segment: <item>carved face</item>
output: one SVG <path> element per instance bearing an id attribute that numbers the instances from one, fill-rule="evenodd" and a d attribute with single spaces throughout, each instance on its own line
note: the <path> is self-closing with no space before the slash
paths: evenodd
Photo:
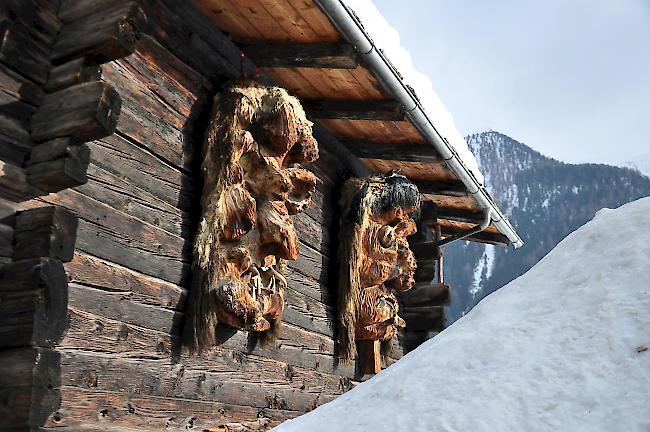
<path id="1" fill-rule="evenodd" d="M 284 260 L 298 259 L 298 240 L 293 224 L 293 215 L 301 212 L 310 204 L 317 177 L 300 165 L 317 160 L 318 146 L 312 135 L 312 127 L 298 101 L 282 89 L 265 87 L 253 82 L 233 85 L 215 97 L 213 113 L 205 144 L 202 168 L 204 183 L 202 198 L 203 215 L 195 243 L 195 265 L 204 274 L 199 289 L 205 298 L 200 301 L 213 305 L 212 311 L 200 310 L 194 314 L 215 314 L 214 321 L 253 331 L 266 331 L 279 322 L 283 309 L 286 281 L 283 276 Z"/>
<path id="2" fill-rule="evenodd" d="M 387 177 L 380 176 L 363 179 L 351 179 L 345 186 L 342 202 L 344 216 L 342 231 L 340 260 L 342 264 L 340 283 L 339 318 L 342 328 L 341 337 L 344 357 L 351 361 L 355 352 L 354 340 L 389 340 L 395 334 L 397 327 L 403 327 L 406 323 L 398 316 L 399 306 L 395 292 L 403 292 L 413 287 L 416 261 L 406 238 L 416 232 L 416 225 L 411 216 L 420 206 L 420 196 L 417 188 L 402 175 L 393 174 Z"/>

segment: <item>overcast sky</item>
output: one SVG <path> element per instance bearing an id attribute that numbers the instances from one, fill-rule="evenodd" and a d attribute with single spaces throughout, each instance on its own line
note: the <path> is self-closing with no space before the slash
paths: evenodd
<path id="1" fill-rule="evenodd" d="M 464 134 L 492 129 L 506 134 L 549 156 L 568 162 L 600 162 L 616 164 L 650 153 L 650 0 L 373 0 L 383 15 L 400 32 L 403 46 L 411 52 L 416 67 L 430 77 L 438 94 L 454 117 L 457 127 Z"/>

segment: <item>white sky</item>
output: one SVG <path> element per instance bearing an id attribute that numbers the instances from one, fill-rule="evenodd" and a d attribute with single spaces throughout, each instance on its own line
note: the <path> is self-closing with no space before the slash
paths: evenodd
<path id="1" fill-rule="evenodd" d="M 463 134 L 493 129 L 506 134 L 549 156 L 568 162 L 600 162 L 616 164 L 650 153 L 650 0 L 373 0 L 389 23 L 400 32 L 402 45 L 411 52 L 415 66 L 430 77 L 438 94 L 454 117 L 456 125 Z"/>

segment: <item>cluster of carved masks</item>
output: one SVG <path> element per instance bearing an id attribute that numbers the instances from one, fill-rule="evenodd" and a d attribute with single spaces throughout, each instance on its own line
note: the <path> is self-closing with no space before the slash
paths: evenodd
<path id="1" fill-rule="evenodd" d="M 338 308 L 340 329 L 341 354 L 345 361 L 352 361 L 356 355 L 356 341 L 388 341 L 395 335 L 397 328 L 406 326 L 404 320 L 398 315 L 399 305 L 395 293 L 409 290 L 414 283 L 416 261 L 413 253 L 409 248 L 407 237 L 416 232 L 416 223 L 411 217 L 420 207 L 420 195 L 417 187 L 401 174 L 394 174 L 387 176 L 377 176 L 360 179 L 356 178 L 348 180 L 344 186 L 341 200 L 342 214 L 340 243 L 339 248 L 341 267 L 340 271 Z"/>
<path id="2" fill-rule="evenodd" d="M 254 82 L 239 82 L 229 86 L 216 96 L 203 152 L 202 171 L 204 182 L 201 204 L 202 215 L 194 246 L 194 262 L 195 276 L 186 328 L 186 341 L 193 351 L 201 351 L 214 344 L 216 325 L 220 323 L 270 336 L 276 334 L 283 313 L 286 282 L 283 273 L 286 261 L 298 259 L 298 240 L 293 224 L 293 215 L 301 212 L 310 204 L 316 181 L 314 174 L 300 166 L 318 159 L 318 146 L 312 135 L 312 123 L 307 120 L 299 101 L 280 88 L 263 86 Z"/>
<path id="3" fill-rule="evenodd" d="M 186 342 L 192 351 L 202 351 L 214 344 L 218 323 L 272 337 L 277 334 L 284 307 L 286 280 L 283 275 L 286 261 L 298 259 L 298 241 L 293 222 L 293 215 L 300 213 L 309 205 L 316 183 L 316 176 L 301 166 L 318 159 L 318 146 L 312 135 L 312 123 L 307 120 L 299 101 L 280 88 L 263 86 L 254 82 L 238 82 L 230 85 L 216 96 L 203 150 L 202 171 L 204 183 L 201 202 L 202 214 L 194 246 L 194 284 L 192 289 L 186 327 Z M 356 340 L 389 341 L 405 323 L 400 317 L 396 292 L 403 292 L 413 285 L 416 262 L 406 239 L 417 230 L 412 216 L 420 207 L 420 195 L 415 185 L 399 174 L 349 179 L 343 187 L 341 203 L 343 211 L 340 244 L 339 316 L 341 349 L 344 360 L 351 361 L 356 355 Z"/>

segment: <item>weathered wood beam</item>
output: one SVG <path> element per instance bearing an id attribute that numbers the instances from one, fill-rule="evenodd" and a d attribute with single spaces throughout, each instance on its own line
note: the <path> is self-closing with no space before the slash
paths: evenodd
<path id="1" fill-rule="evenodd" d="M 44 99 L 41 105 L 31 119 L 31 136 L 34 141 L 45 141 L 61 137 L 70 136 L 84 142 L 101 138 L 112 134 L 116 127 L 121 107 L 121 99 L 118 93 L 108 84 L 100 82 L 93 82 L 76 85 L 48 95 Z"/>
<path id="2" fill-rule="evenodd" d="M 322 100 L 320 101 L 303 101 L 303 106 L 310 117 L 318 119 L 370 120 L 395 121 L 401 121 L 405 120 L 405 111 L 403 106 L 396 101 L 380 100 Z"/>
<path id="3" fill-rule="evenodd" d="M 438 207 L 438 218 L 443 219 L 467 223 L 480 224 L 484 220 L 485 216 L 484 212 L 477 210 L 473 210 L 454 208 L 442 207 Z"/>
<path id="4" fill-rule="evenodd" d="M 358 57 L 356 51 L 352 45 L 342 43 L 318 44 L 266 44 L 244 45 L 242 48 L 246 55 L 251 58 L 258 67 L 268 67 L 289 68 L 293 67 L 314 68 L 349 69 L 355 69 L 358 65 Z"/>
<path id="5" fill-rule="evenodd" d="M 37 258 L 17 261 L 4 265 L 0 270 L 0 347 L 37 346 L 52 347 L 62 338 L 67 325 L 68 288 L 66 273 L 60 260 L 46 258 Z"/>
<path id="6" fill-rule="evenodd" d="M 406 322 L 406 332 L 417 331 L 441 331 L 444 327 L 445 322 L 443 306 L 423 306 L 419 307 L 405 307 L 403 312 L 400 313 Z"/>
<path id="7" fill-rule="evenodd" d="M 498 245 L 506 245 L 510 243 L 508 239 L 505 235 L 501 234 L 491 233 L 483 231 L 468 237 L 467 237 L 462 240 Z M 441 226 L 442 233 L 445 237 L 453 235 L 460 231 L 447 227 Z"/>
<path id="8" fill-rule="evenodd" d="M 84 58 L 78 58 L 52 68 L 49 75 L 46 85 L 44 86 L 44 90 L 50 93 L 78 84 L 89 82 L 98 81 L 101 76 L 101 66 L 95 63 L 90 63 Z"/>
<path id="9" fill-rule="evenodd" d="M 0 61 L 11 68 L 15 71 L 39 84 L 44 84 L 47 78 L 50 66 L 45 47 L 34 41 L 27 29 L 22 25 L 8 19 L 5 19 L 0 22 Z"/>
<path id="10" fill-rule="evenodd" d="M 16 214 L 14 230 L 14 248 L 13 255 L 14 261 L 42 257 L 54 258 L 64 262 L 70 261 L 74 254 L 78 224 L 78 219 L 69 211 L 61 207 L 48 206 L 21 211 Z"/>
<path id="11" fill-rule="evenodd" d="M 398 295 L 406 307 L 435 306 L 442 306 L 450 304 L 450 289 L 449 285 L 430 282 L 420 282 L 422 283 L 417 283 L 409 290 Z"/>
<path id="12" fill-rule="evenodd" d="M 60 354 L 52 349 L 33 347 L 0 350 L 0 398 L 3 402 L 0 406 L 0 417 L 2 421 L 11 431 L 26 430 L 36 430 L 43 426 L 49 417 L 53 413 L 60 407 L 61 397 L 60 391 L 61 379 Z"/>
<path id="13" fill-rule="evenodd" d="M 421 194 L 440 195 L 458 197 L 467 196 L 469 193 L 466 186 L 460 181 L 438 181 L 416 180 L 411 180 L 418 188 Z"/>
<path id="14" fill-rule="evenodd" d="M 360 369 L 363 374 L 378 374 L 381 370 L 381 365 L 380 340 L 361 340 L 357 342 L 358 346 L 359 366 Z"/>
<path id="15" fill-rule="evenodd" d="M 439 155 L 432 146 L 425 144 L 410 143 L 400 144 L 386 143 L 364 142 L 346 141 L 345 144 L 355 155 L 361 158 L 367 158 L 383 160 L 405 161 L 410 162 L 438 163 L 442 161 Z"/>
<path id="16" fill-rule="evenodd" d="M 144 25 L 145 19 L 144 13 L 136 2 L 121 2 L 117 1 L 108 7 L 102 8 L 95 8 L 90 15 L 81 14 L 77 20 L 65 24 L 52 48 L 50 59 L 54 64 L 60 64 L 79 57 L 84 57 L 98 63 L 103 63 L 127 56 L 133 52 L 141 29 Z M 85 5 L 92 7 L 92 2 L 81 2 Z"/>
<path id="17" fill-rule="evenodd" d="M 27 175 L 24 169 L 13 164 L 0 160 L 0 197 L 13 202 L 20 202 L 28 200 L 36 196 L 42 195 L 45 193 L 29 183 L 27 179 Z"/>
<path id="18" fill-rule="evenodd" d="M 61 138 L 38 145 L 34 147 L 27 162 L 27 179 L 30 184 L 46 192 L 57 192 L 61 190 L 82 185 L 88 182 L 87 171 L 90 160 L 90 150 L 86 144 L 76 144 L 69 138 Z"/>

